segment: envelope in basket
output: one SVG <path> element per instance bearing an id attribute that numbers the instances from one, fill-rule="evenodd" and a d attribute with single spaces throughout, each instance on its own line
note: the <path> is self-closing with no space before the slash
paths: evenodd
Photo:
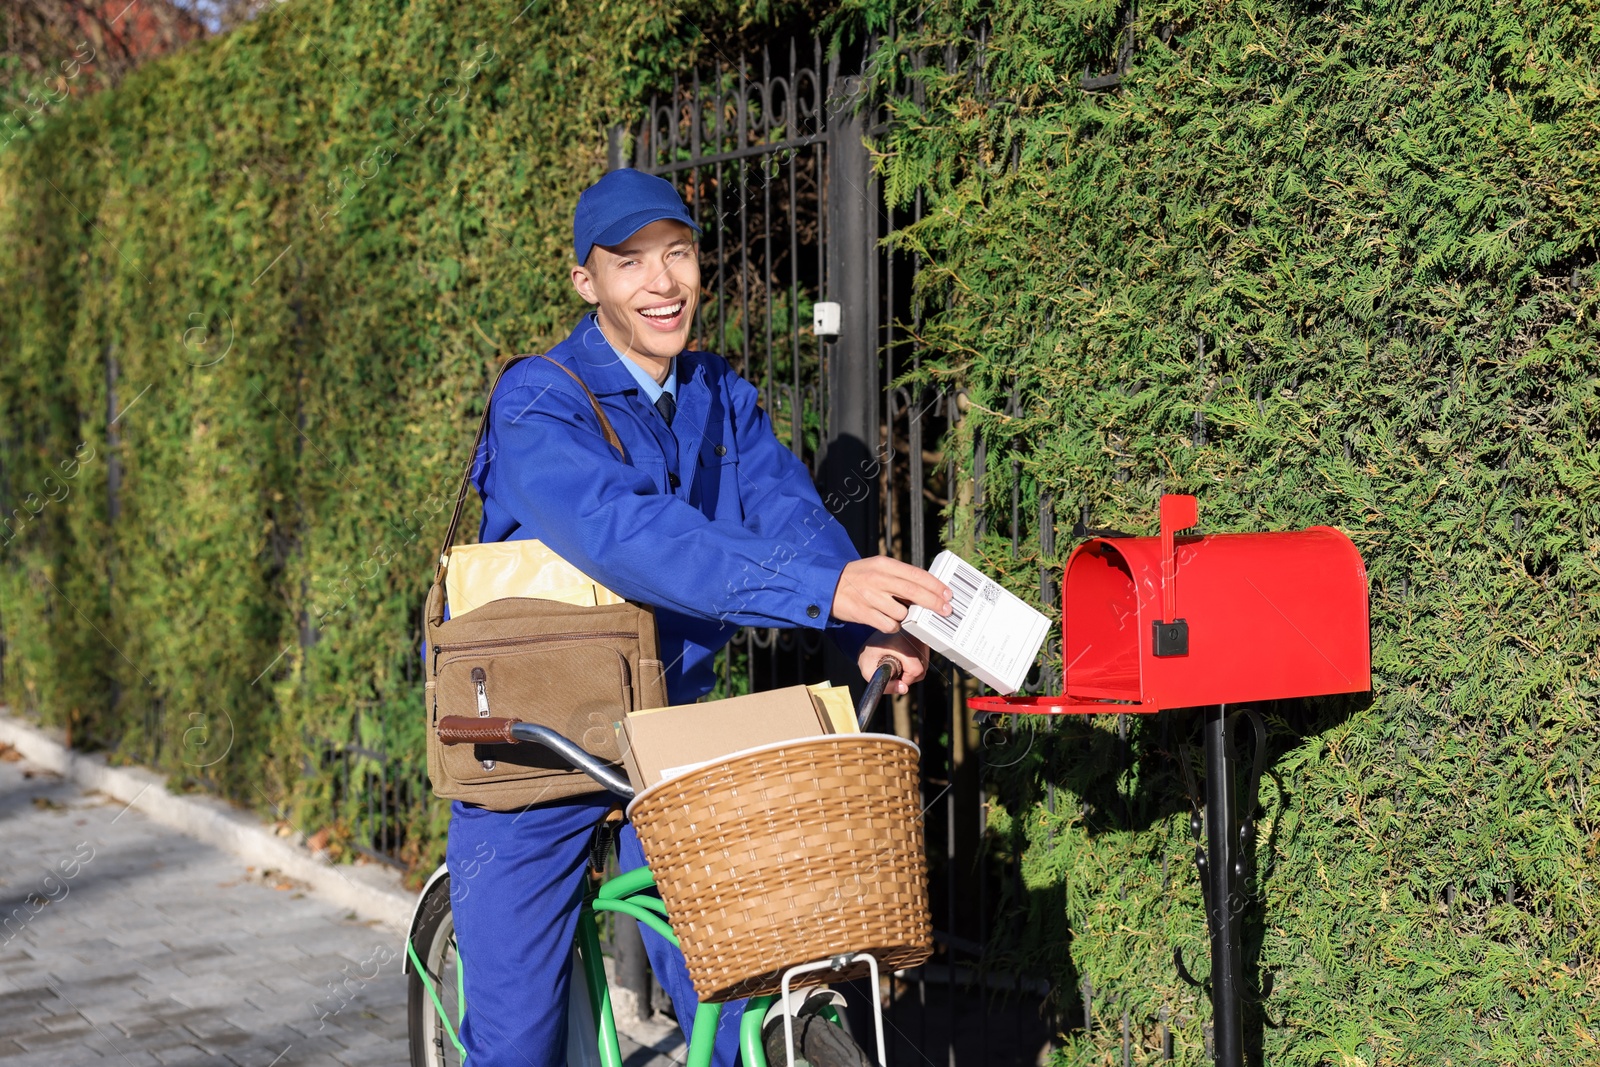
<path id="1" fill-rule="evenodd" d="M 589 607 L 625 603 L 623 598 L 587 576 L 538 540 L 516 540 L 501 542 L 456 546 L 450 550 L 446 574 L 446 596 L 452 619 L 494 600 L 513 597 L 530 597 Z"/>

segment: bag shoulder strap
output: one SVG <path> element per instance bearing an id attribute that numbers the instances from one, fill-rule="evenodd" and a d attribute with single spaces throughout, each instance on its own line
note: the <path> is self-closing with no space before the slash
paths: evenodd
<path id="1" fill-rule="evenodd" d="M 543 358 L 572 378 L 587 398 L 606 442 L 621 457 L 626 457 L 620 438 L 606 416 L 597 399 L 584 381 L 569 368 L 543 354 L 535 356 L 521 355 L 513 356 L 503 364 L 490 387 L 472 448 L 458 491 L 451 519 L 438 555 L 435 584 L 443 580 L 448 552 L 453 546 L 468 490 L 472 471 L 487 428 L 494 391 L 501 379 L 512 366 L 526 358 Z"/>

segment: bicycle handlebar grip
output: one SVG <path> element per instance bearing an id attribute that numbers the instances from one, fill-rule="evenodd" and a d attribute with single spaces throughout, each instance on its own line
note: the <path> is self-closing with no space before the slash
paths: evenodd
<path id="1" fill-rule="evenodd" d="M 517 739 L 513 736 L 512 728 L 521 723 L 517 720 L 506 718 L 478 718 L 463 716 L 445 716 L 437 722 L 437 732 L 440 743 L 445 745 L 468 744 L 516 743 Z"/>
<path id="2" fill-rule="evenodd" d="M 873 718 L 888 682 L 900 674 L 900 662 L 891 656 L 884 656 L 875 669 L 857 709 L 857 720 L 859 729 L 865 731 Z"/>

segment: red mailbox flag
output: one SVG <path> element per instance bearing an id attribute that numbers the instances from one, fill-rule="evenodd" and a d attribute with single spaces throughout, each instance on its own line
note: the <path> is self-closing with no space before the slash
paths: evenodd
<path id="1" fill-rule="evenodd" d="M 1170 621 L 1178 619 L 1176 604 L 1176 572 L 1175 535 L 1196 525 L 1198 517 L 1198 499 L 1188 495 L 1166 494 L 1160 500 L 1160 527 L 1162 566 L 1163 619 Z"/>

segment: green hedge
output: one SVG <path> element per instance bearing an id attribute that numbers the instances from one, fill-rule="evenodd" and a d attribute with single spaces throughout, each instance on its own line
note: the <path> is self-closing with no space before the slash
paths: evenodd
<path id="1" fill-rule="evenodd" d="M 1071 0 L 974 5 L 935 0 L 916 29 L 899 28 L 872 68 L 899 121 L 878 158 L 886 190 L 898 205 L 924 197 L 924 218 L 895 239 L 922 256 L 927 378 L 973 391 L 968 432 L 986 439 L 990 534 L 976 550 L 1023 595 L 1037 589 L 1038 536 L 1011 557 L 1010 459 L 1021 460 L 1023 515 L 1047 492 L 1065 520 L 1153 533 L 1161 491 L 1197 493 L 1204 531 L 1287 529 L 1332 522 L 1351 534 L 1370 568 L 1374 697 L 1272 708 L 1274 767 L 1262 787 L 1261 904 L 1249 956 L 1274 982 L 1254 1025 L 1269 1064 L 1575 1064 L 1600 1058 L 1600 801 L 1595 598 L 1600 591 L 1600 397 L 1596 390 L 1597 230 L 1600 226 L 1600 27 L 1593 4 L 1207 2 L 1159 0 L 1135 8 Z M 1175 1018 L 1179 1061 L 1200 1064 L 1209 1005 L 1175 975 L 1173 946 L 1203 975 L 1206 941 L 1178 745 L 1200 743 L 1194 719 L 1064 723 L 1003 775 L 991 832 L 1024 854 L 1028 924 L 1014 954 L 1051 968 L 1070 1011 L 1089 987 L 1093 1029 L 1070 1034 L 1065 1062 L 1120 1065 L 1126 1012 L 1136 1063 L 1157 1061 L 1160 1019 Z M 1120 86 L 1087 93 L 1079 78 L 1113 72 L 1122 40 L 1136 44 Z M 1064 902 L 1071 948 L 1063 954 L 1037 933 Z M 987 17 L 980 83 L 975 27 Z M 1003 415 L 1016 385 L 1023 415 Z M 1045 782 L 1065 787 L 1050 811 Z"/>
<path id="2" fill-rule="evenodd" d="M 565 335 L 583 306 L 566 283 L 572 202 L 603 171 L 607 128 L 629 117 L 650 80 L 691 62 L 701 22 L 737 36 L 741 14 L 716 5 L 667 10 L 645 2 L 505 5 L 355 1 L 333 5 L 293 2 L 219 39 L 138 71 L 120 87 L 64 110 L 0 153 L 0 495 L 5 694 L 13 705 L 70 728 L 74 740 L 133 758 L 347 841 L 359 804 L 340 803 L 325 747 L 353 743 L 411 758 L 386 780 L 417 779 L 421 736 L 418 618 L 448 500 L 466 456 L 494 354 L 535 349 Z M 422 865 L 442 852 L 443 805 L 418 805 L 401 816 L 408 858 Z M 358 758 L 352 770 L 371 789 L 377 766 Z"/>
<path id="3" fill-rule="evenodd" d="M 927 376 L 972 392 L 962 452 L 984 434 L 991 533 L 973 549 L 1032 597 L 1041 560 L 1031 526 L 1010 555 L 1009 459 L 1020 459 L 1025 514 L 1047 492 L 1063 517 L 1150 531 L 1161 490 L 1196 491 L 1211 531 L 1339 523 L 1367 555 L 1373 588 L 1375 698 L 1278 708 L 1259 853 L 1264 893 L 1252 961 L 1275 978 L 1261 1038 L 1269 1063 L 1578 1063 L 1595 1058 L 1600 1022 L 1596 780 L 1597 400 L 1595 385 L 1597 118 L 1595 12 L 1576 4 L 1363 6 L 1250 1 L 1142 5 L 1129 23 L 1137 48 L 1117 89 L 1087 94 L 1077 81 L 1114 65 L 1123 13 L 1115 4 L 933 4 L 915 30 L 903 20 L 871 69 L 881 88 L 920 81 L 881 148 L 885 190 L 900 205 L 922 194 L 926 216 L 894 240 L 921 253 Z M 323 770 L 322 741 L 419 748 L 416 613 L 441 509 L 463 458 L 493 352 L 532 349 L 562 334 L 578 308 L 561 275 L 571 199 L 601 169 L 605 132 L 655 78 L 690 63 L 695 29 L 772 23 L 772 11 L 549 1 L 525 9 L 361 1 L 319 8 L 297 2 L 64 112 L 0 153 L 0 503 L 5 696 L 89 744 L 156 765 L 310 828 L 351 825 Z M 1120 1064 L 1124 1012 L 1141 1062 L 1155 1062 L 1160 1019 L 1172 1021 L 1181 1063 L 1202 1063 L 1206 1003 L 1173 973 L 1173 945 L 1199 968 L 1206 944 L 1177 757 L 1193 723 L 1170 718 L 1063 723 L 997 776 L 991 833 L 1025 863 L 1011 954 L 1054 978 L 1065 1009 L 1088 987 L 1093 1026 L 1069 1032 L 1065 1062 Z M 438 853 L 441 806 L 410 812 L 407 855 L 422 865 Z M 988 20 L 980 84 L 967 31 Z M 846 13 L 845 25 L 889 25 L 876 7 Z M 1002 416 L 1015 383 L 1023 414 Z"/>

